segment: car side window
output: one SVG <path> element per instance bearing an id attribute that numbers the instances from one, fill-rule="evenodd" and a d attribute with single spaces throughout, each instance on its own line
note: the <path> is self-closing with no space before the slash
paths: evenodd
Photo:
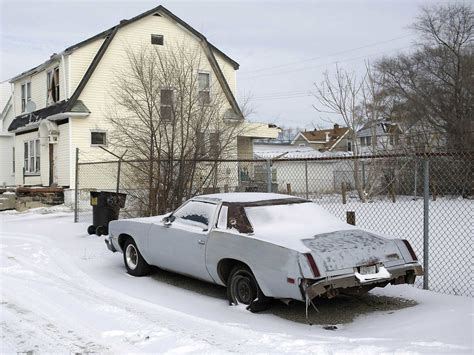
<path id="1" fill-rule="evenodd" d="M 175 212 L 173 215 L 175 219 L 174 223 L 179 223 L 192 226 L 198 227 L 204 229 L 208 229 L 210 221 L 211 221 L 216 207 L 216 205 L 209 203 L 197 201 L 190 201 Z"/>
<path id="2" fill-rule="evenodd" d="M 217 224 L 217 228 L 222 230 L 226 230 L 227 229 L 228 207 L 223 205 L 220 210 L 218 219 Z"/>

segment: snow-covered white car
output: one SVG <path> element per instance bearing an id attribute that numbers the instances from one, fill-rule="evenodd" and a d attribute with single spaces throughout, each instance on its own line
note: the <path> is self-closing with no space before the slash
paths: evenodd
<path id="1" fill-rule="evenodd" d="M 315 297 L 332 297 L 341 294 L 365 292 L 375 287 L 383 287 L 389 284 L 413 284 L 417 275 L 422 275 L 422 269 L 412 248 L 406 240 L 383 237 L 342 222 L 311 201 L 287 195 L 264 193 L 227 193 L 198 196 L 187 201 L 174 212 L 161 216 L 120 220 L 111 222 L 106 243 L 110 250 L 123 252 L 125 265 L 129 275 L 140 276 L 147 274 L 151 265 L 227 287 L 228 300 L 233 304 L 246 304 L 251 311 L 263 310 L 272 298 L 284 301 L 294 300 L 305 301 L 307 306 Z"/>

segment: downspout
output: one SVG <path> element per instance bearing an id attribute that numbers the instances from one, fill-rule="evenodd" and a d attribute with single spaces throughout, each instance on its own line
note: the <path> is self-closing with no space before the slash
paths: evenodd
<path id="1" fill-rule="evenodd" d="M 61 57 L 62 69 L 64 74 L 63 75 L 63 82 L 64 94 L 64 98 L 66 101 L 69 97 L 68 92 L 68 77 L 66 69 L 66 65 L 65 62 L 66 58 L 64 54 L 62 54 Z"/>

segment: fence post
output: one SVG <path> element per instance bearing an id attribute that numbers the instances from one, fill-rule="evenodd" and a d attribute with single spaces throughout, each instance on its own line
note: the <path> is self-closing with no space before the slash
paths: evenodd
<path id="1" fill-rule="evenodd" d="M 424 270 L 423 285 L 423 289 L 429 290 L 429 161 L 428 157 L 425 157 L 424 162 L 424 184 L 423 189 L 424 193 L 423 216 L 423 266 Z"/>
<path id="2" fill-rule="evenodd" d="M 306 199 L 309 199 L 308 184 L 308 163 L 306 159 L 305 162 L 305 191 Z"/>
<path id="3" fill-rule="evenodd" d="M 74 202 L 74 223 L 78 223 L 78 205 L 79 193 L 78 189 L 79 185 L 79 148 L 76 148 L 75 165 L 75 182 L 74 197 L 75 195 Z"/>
<path id="4" fill-rule="evenodd" d="M 415 162 L 414 179 L 414 189 L 413 191 L 415 201 L 417 197 L 417 192 L 418 168 L 418 160 L 419 159 L 415 158 Z"/>
<path id="5" fill-rule="evenodd" d="M 361 160 L 362 176 L 363 189 L 365 192 L 366 188 L 366 176 L 365 165 L 363 160 Z"/>
<path id="6" fill-rule="evenodd" d="M 272 164 L 271 163 L 271 159 L 267 159 L 266 163 L 267 177 L 267 192 L 271 193 L 272 191 L 272 175 L 271 168 Z"/>
<path id="7" fill-rule="evenodd" d="M 342 182 L 341 185 L 342 202 L 344 204 L 348 203 L 347 202 L 346 193 L 346 183 L 344 182 Z"/>
<path id="8" fill-rule="evenodd" d="M 346 221 L 347 223 L 355 226 L 356 224 L 356 218 L 355 211 L 346 211 Z"/>
<path id="9" fill-rule="evenodd" d="M 118 194 L 120 190 L 120 185 L 121 167 L 121 163 L 122 161 L 121 157 L 118 161 L 117 172 L 117 176 L 116 189 L 116 193 Z"/>

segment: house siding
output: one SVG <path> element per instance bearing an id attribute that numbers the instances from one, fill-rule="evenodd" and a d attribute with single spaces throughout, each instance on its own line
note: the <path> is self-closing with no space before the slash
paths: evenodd
<path id="1" fill-rule="evenodd" d="M 23 179 L 24 157 L 24 142 L 29 140 L 38 139 L 39 135 L 37 130 L 35 131 L 15 136 L 15 168 L 16 166 L 15 183 L 17 185 L 23 185 Z M 39 175 L 30 176 L 26 175 L 24 179 L 24 186 L 33 185 L 42 185 L 42 177 Z M 42 146 L 42 142 L 40 142 L 41 149 L 40 152 L 40 171 L 43 172 L 43 168 L 44 164 L 43 160 L 47 155 L 45 157 L 45 151 Z"/>
<path id="2" fill-rule="evenodd" d="M 164 16 L 159 17 L 150 15 L 136 22 L 130 24 L 119 29 L 81 94 L 79 99 L 83 101 L 92 113 L 86 118 L 71 118 L 73 135 L 71 141 L 74 152 L 76 147 L 80 149 L 81 160 L 112 160 L 116 159 L 98 147 L 91 147 L 90 136 L 92 129 L 106 130 L 108 138 L 113 134 L 113 127 L 107 119 L 107 108 L 113 104 L 112 96 L 112 87 L 117 74 L 129 66 L 126 49 L 137 52 L 154 45 L 150 43 L 151 34 L 164 35 L 164 46 L 158 46 L 157 50 L 168 51 L 181 45 L 185 45 L 191 50 L 202 54 L 200 70 L 211 72 L 211 90 L 219 90 L 218 94 L 223 94 L 222 90 L 203 50 L 199 39 L 177 24 Z M 224 77 L 230 82 L 231 90 L 235 90 L 235 70 L 225 67 Z M 76 75 L 75 58 L 71 62 L 71 74 Z M 70 180 L 73 187 L 74 173 L 74 166 L 72 166 Z"/>
<path id="3" fill-rule="evenodd" d="M 26 77 L 19 79 L 13 82 L 13 103 L 15 116 L 21 115 L 23 113 L 21 109 L 21 85 L 27 82 L 31 82 L 31 100 L 35 103 L 36 107 L 35 110 L 41 109 L 47 106 L 47 72 L 55 67 L 59 66 L 60 97 L 60 101 L 65 99 L 64 72 L 63 67 L 60 60 L 59 60 L 49 65 L 42 70 Z"/>
<path id="4" fill-rule="evenodd" d="M 55 176 L 54 181 L 60 186 L 70 186 L 70 154 L 69 124 L 63 124 L 58 126 L 59 136 L 58 143 L 54 145 L 54 157 L 56 165 L 54 172 Z"/>
<path id="5" fill-rule="evenodd" d="M 68 56 L 69 80 L 69 85 L 68 89 L 69 93 L 69 96 L 71 96 L 77 88 L 84 75 L 89 67 L 93 59 L 97 53 L 104 41 L 104 39 L 98 39 L 75 50 Z"/>
<path id="6" fill-rule="evenodd" d="M 13 150 L 14 136 L 0 136 L 0 185 L 13 185 L 15 182 L 13 170 Z"/>

